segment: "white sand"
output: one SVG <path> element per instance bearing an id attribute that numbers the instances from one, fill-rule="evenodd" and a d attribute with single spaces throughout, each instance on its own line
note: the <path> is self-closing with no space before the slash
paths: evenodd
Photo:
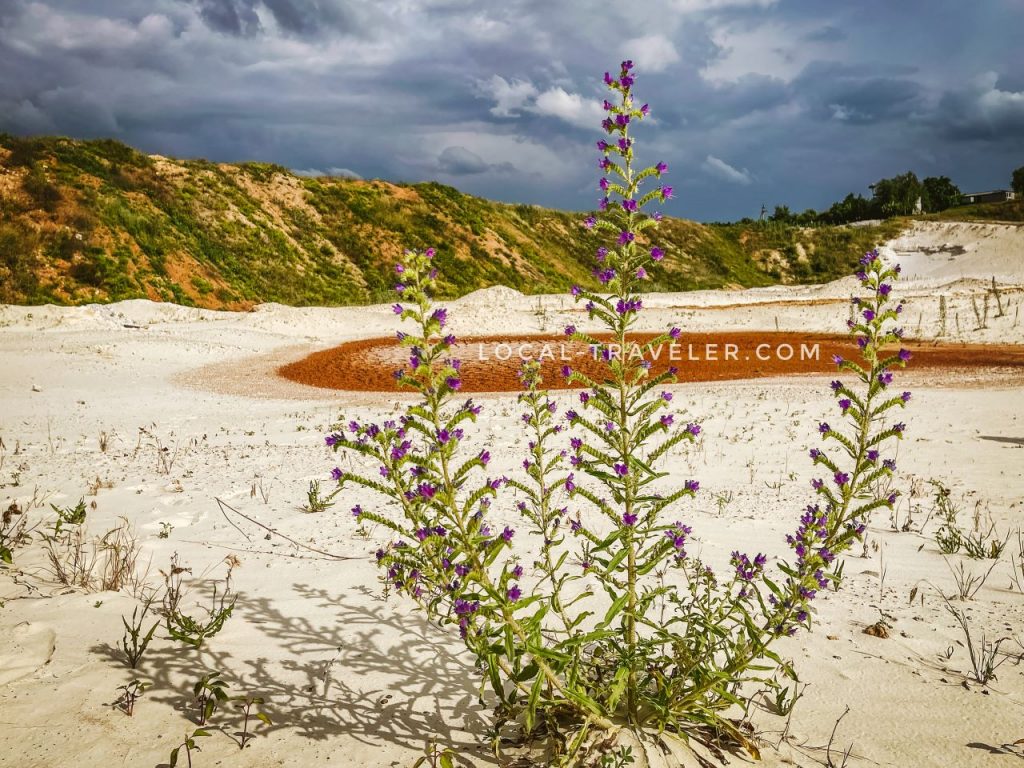
<path id="1" fill-rule="evenodd" d="M 263 728 L 244 754 L 219 732 L 203 742 L 197 765 L 410 766 L 428 737 L 456 746 L 477 765 L 494 764 L 480 744 L 489 713 L 477 704 L 473 672 L 457 641 L 424 623 L 402 599 L 381 600 L 370 555 L 383 534 L 360 539 L 347 509 L 366 498 L 348 490 L 330 511 L 313 516 L 300 510 L 309 480 L 325 477 L 336 461 L 321 438 L 338 416 L 379 419 L 396 408 L 387 397 L 324 392 L 272 379 L 272 365 L 346 339 L 391 334 L 399 327 L 388 307 L 327 310 L 264 306 L 242 315 L 139 302 L 75 308 L 0 307 L 1 504 L 37 502 L 32 519 L 86 496 L 90 531 L 101 534 L 125 515 L 140 531 L 154 583 L 174 551 L 197 573 L 221 573 L 218 563 L 230 553 L 242 558 L 234 578 L 241 595 L 234 618 L 200 653 L 157 637 L 136 676 L 154 683 L 130 719 L 108 706 L 134 673 L 110 653 L 135 602 L 127 594 L 85 594 L 50 584 L 38 544 L 16 552 L 19 571 L 0 578 L 0 766 L 151 766 L 163 762 L 187 728 L 191 685 L 205 670 L 220 669 L 234 689 L 265 696 L 274 727 Z M 808 687 L 792 718 L 789 743 L 765 751 L 767 765 L 820 764 L 825 754 L 793 745 L 823 746 L 847 704 L 833 747 L 853 746 L 859 764 L 902 766 L 1001 766 L 991 750 L 1024 737 L 1023 668 L 1008 661 L 988 689 L 966 680 L 970 664 L 959 631 L 935 592 L 953 590 L 953 579 L 934 542 L 935 519 L 921 533 L 892 531 L 885 512 L 873 519 L 865 554 L 847 559 L 845 588 L 820 600 L 818 626 L 782 645 Z M 679 386 L 675 404 L 705 425 L 700 447 L 672 458 L 673 473 L 702 481 L 698 502 L 680 505 L 679 516 L 694 525 L 702 555 L 722 564 L 732 548 L 785 554 L 783 539 L 810 498 L 808 448 L 817 444 L 815 424 L 834 409 L 825 377 Z M 936 477 L 953 489 L 967 527 L 976 505 L 1001 533 L 1018 529 L 1024 516 L 1024 392 L 1019 388 L 953 381 L 917 386 L 899 459 L 900 517 L 923 523 L 931 507 L 926 480 Z M 977 241 L 975 266 L 936 275 L 917 262 L 908 288 L 907 333 L 927 339 L 940 335 L 939 296 L 947 298 L 947 339 L 1024 344 L 1020 230 Z M 851 282 L 825 286 L 650 296 L 644 323 L 654 329 L 673 322 L 689 330 L 744 329 L 842 331 Z M 520 297 L 507 289 L 489 289 L 450 304 L 456 333 L 554 331 L 581 318 L 567 297 Z M 976 598 L 963 604 L 977 633 L 1024 640 L 1024 595 L 1009 586 L 1011 565 L 1005 554 Z M 490 445 L 498 473 L 515 473 L 519 457 L 514 396 L 481 396 L 486 409 L 466 450 Z M 215 497 L 296 539 L 351 560 L 319 560 L 239 518 L 224 519 Z M 986 329 L 977 329 L 970 298 L 980 305 L 990 275 L 1003 279 L 1001 318 L 992 303 Z M 903 237 L 893 250 L 923 254 L 935 233 L 923 228 L 922 242 Z M 753 719 L 772 744 L 784 721 L 760 712 Z M 888 640 L 861 633 L 882 616 L 893 627 Z M 508 497 L 496 520 L 513 521 Z M 162 522 L 175 526 L 168 539 L 157 538 Z M 986 565 L 955 556 L 973 572 Z M 925 600 L 907 601 L 914 586 Z M 1012 640 L 1003 649 L 1024 651 Z"/>

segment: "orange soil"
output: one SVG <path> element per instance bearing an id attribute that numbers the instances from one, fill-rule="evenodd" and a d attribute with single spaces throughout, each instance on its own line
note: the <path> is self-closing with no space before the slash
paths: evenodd
<path id="1" fill-rule="evenodd" d="M 653 375 L 675 365 L 679 382 L 745 379 L 834 372 L 833 354 L 856 360 L 856 349 L 849 336 L 760 332 L 731 332 L 727 333 L 685 334 L 672 346 L 663 345 L 657 355 L 650 355 Z M 595 377 L 601 377 L 604 363 L 595 359 L 587 345 L 568 341 L 562 336 L 487 336 L 461 339 L 452 355 L 462 360 L 462 390 L 468 392 L 520 391 L 517 372 L 523 359 L 531 357 L 541 361 L 545 386 L 552 389 L 567 388 L 560 371 L 564 364 Z M 350 342 L 313 354 L 277 369 L 280 376 L 307 385 L 341 390 L 384 392 L 409 390 L 398 387 L 392 373 L 407 364 L 408 350 L 391 338 L 376 338 Z M 1008 367 L 1024 373 L 1024 347 L 1009 345 L 932 344 L 908 342 L 905 346 L 913 352 L 912 369 L 965 369 Z M 639 345 L 653 338 L 654 334 L 636 334 L 630 338 Z"/>

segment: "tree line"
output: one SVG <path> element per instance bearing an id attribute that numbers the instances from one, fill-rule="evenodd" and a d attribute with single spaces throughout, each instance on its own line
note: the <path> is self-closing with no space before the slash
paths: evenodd
<path id="1" fill-rule="evenodd" d="M 776 205 L 769 219 L 777 222 L 807 226 L 818 224 L 842 224 L 871 219 L 882 219 L 915 213 L 918 199 L 923 213 L 935 213 L 960 204 L 963 192 L 947 176 L 929 177 L 919 180 L 915 173 L 909 171 L 903 174 L 882 179 L 869 187 L 872 191 L 871 198 L 851 193 L 825 210 L 819 211 L 810 208 L 800 213 L 792 212 L 787 205 Z M 1018 197 L 1024 197 L 1024 165 L 1012 172 L 1011 187 Z"/>

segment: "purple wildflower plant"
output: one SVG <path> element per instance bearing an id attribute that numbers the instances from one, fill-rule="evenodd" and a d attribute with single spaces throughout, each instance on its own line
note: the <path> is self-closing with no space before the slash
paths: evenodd
<path id="1" fill-rule="evenodd" d="M 883 420 L 891 409 L 906 406 L 911 395 L 890 389 L 894 374 L 909 360 L 892 325 L 900 311 L 891 299 L 897 272 L 869 253 L 858 267 L 862 288 L 850 333 L 864 340 L 857 360 L 836 358 L 840 377 L 830 387 L 842 413 L 817 429 L 822 444 L 810 453 L 821 474 L 811 485 L 817 503 L 807 506 L 788 541 L 794 560 L 777 564 L 784 576 L 769 578 L 767 556 L 736 551 L 720 576 L 696 555 L 692 528 L 670 512 L 701 499 L 700 483 L 667 472 L 670 457 L 702 435 L 700 420 L 681 418 L 671 392 L 676 370 L 655 373 L 649 364 L 655 350 L 682 335 L 674 326 L 644 344 L 634 344 L 630 333 L 642 314 L 641 282 L 668 257 L 651 240 L 661 216 L 648 208 L 673 197 L 673 188 L 660 183 L 666 164 L 634 169 L 634 132 L 650 114 L 650 107 L 633 102 L 638 73 L 629 60 L 604 78 L 610 92 L 600 150 L 602 210 L 587 219 L 585 236 L 596 238 L 595 292 L 576 285 L 570 293 L 605 332 L 599 340 L 573 324 L 565 335 L 594 349 L 598 367 L 564 369 L 566 382 L 582 388 L 575 409 L 547 393 L 536 361 L 522 367 L 518 421 L 526 433 L 520 470 L 512 478 L 488 476 L 491 451 L 468 441 L 481 407 L 457 400 L 461 380 L 447 313 L 430 299 L 437 279 L 431 252 L 407 252 L 400 266 L 402 303 L 394 309 L 409 330 L 398 337 L 412 363 L 397 380 L 420 396 L 397 420 L 334 428 L 326 442 L 333 450 L 360 454 L 373 476 L 335 469 L 339 489 L 358 488 L 357 524 L 373 523 L 392 540 L 376 553 L 384 588 L 416 602 L 433 622 L 456 628 L 499 704 L 528 734 L 556 714 L 599 729 L 645 725 L 667 732 L 687 725 L 718 726 L 721 733 L 739 733 L 719 715 L 733 699 L 736 680 L 755 678 L 774 638 L 811 625 L 813 600 L 834 578 L 839 556 L 862 536 L 872 510 L 896 502 L 872 492 L 896 466 L 880 452 L 907 427 Z M 705 641 L 712 626 L 715 645 L 695 674 L 674 672 L 680 646 Z M 527 573 L 519 563 L 524 540 L 541 541 Z M 375 493 L 391 502 L 375 509 L 364 496 Z M 517 522 L 492 515 L 495 499 Z M 669 567 L 682 570 L 683 579 L 661 581 Z M 600 679 L 578 672 L 602 666 Z M 585 621 L 588 642 L 578 641 Z"/>

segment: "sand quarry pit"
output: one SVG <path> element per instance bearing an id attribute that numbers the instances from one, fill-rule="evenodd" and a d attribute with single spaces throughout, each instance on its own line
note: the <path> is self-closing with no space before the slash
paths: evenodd
<path id="1" fill-rule="evenodd" d="M 834 355 L 856 360 L 856 349 L 849 336 L 822 334 L 722 332 L 702 334 L 683 334 L 673 344 L 665 344 L 644 355 L 651 363 L 652 376 L 674 367 L 680 382 L 721 381 L 826 373 L 835 371 Z M 462 390 L 468 392 L 513 392 L 521 388 L 517 373 L 523 360 L 535 359 L 541 363 L 545 386 L 555 390 L 580 386 L 567 383 L 560 371 L 565 364 L 592 377 L 603 377 L 603 364 L 589 345 L 553 335 L 491 335 L 462 339 L 452 354 L 462 361 Z M 292 381 L 321 388 L 366 392 L 402 391 L 393 373 L 407 364 L 408 350 L 393 338 L 372 338 L 347 342 L 278 368 L 278 374 Z M 913 354 L 913 369 L 919 371 L 1003 369 L 1007 373 L 1024 374 L 1024 348 L 1014 345 L 906 343 Z M 631 336 L 625 354 L 640 355 L 642 347 L 656 336 L 650 333 Z"/>

